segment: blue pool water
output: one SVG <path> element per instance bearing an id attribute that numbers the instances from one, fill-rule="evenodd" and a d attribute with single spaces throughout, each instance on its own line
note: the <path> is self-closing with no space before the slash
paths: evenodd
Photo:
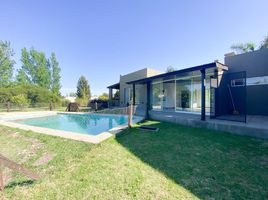
<path id="1" fill-rule="evenodd" d="M 101 133 L 109 130 L 120 125 L 127 125 L 128 117 L 124 115 L 117 115 L 83 114 L 57 114 L 57 115 L 28 119 L 20 120 L 16 122 L 23 124 L 34 126 L 49 128 L 54 129 L 74 132 L 91 135 L 97 135 Z M 133 121 L 141 120 L 137 116 L 133 116 Z"/>

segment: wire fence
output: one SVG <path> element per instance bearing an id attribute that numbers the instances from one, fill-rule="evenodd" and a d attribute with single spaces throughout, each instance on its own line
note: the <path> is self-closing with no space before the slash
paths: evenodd
<path id="1" fill-rule="evenodd" d="M 29 105 L 22 104 L 18 104 L 7 102 L 5 103 L 0 103 L 0 112 L 7 112 L 24 111 L 42 111 L 55 110 L 59 110 L 63 111 L 67 108 L 60 104 L 54 103 L 45 103 L 27 104 Z"/>
<path id="2" fill-rule="evenodd" d="M 124 115 L 128 115 L 128 107 L 116 107 L 118 108 L 106 109 L 95 111 L 95 113 L 108 114 L 113 114 Z M 133 106 L 132 107 L 132 111 L 133 115 L 141 116 L 145 116 L 146 114 L 146 106 L 139 105 L 135 105 Z"/>
<path id="3" fill-rule="evenodd" d="M 128 107 L 117 107 L 119 108 L 107 109 L 106 109 L 95 111 L 95 113 L 106 114 L 114 114 L 127 115 L 128 113 Z M 134 114 L 136 110 L 136 106 L 133 106 L 133 112 Z"/>

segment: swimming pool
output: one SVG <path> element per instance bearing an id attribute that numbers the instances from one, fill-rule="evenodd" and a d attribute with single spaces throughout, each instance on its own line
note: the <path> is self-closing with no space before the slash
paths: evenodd
<path id="1" fill-rule="evenodd" d="M 127 125 L 128 116 L 124 115 L 117 115 L 95 114 L 71 114 L 57 113 L 59 114 L 49 116 L 26 119 L 15 120 L 17 124 L 18 123 L 33 126 L 46 128 L 67 131 L 72 132 L 89 135 L 97 135 L 104 132 L 121 125 Z M 142 118 L 137 116 L 133 116 L 133 122 L 135 123 L 141 120 Z"/>

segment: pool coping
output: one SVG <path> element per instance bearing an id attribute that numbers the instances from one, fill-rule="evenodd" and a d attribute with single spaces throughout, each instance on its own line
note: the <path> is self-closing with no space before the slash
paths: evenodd
<path id="1" fill-rule="evenodd" d="M 75 132 L 69 131 L 60 130 L 47 128 L 22 124 L 16 123 L 16 122 L 0 120 L 0 125 L 11 127 L 13 128 L 17 128 L 28 131 L 32 131 L 43 134 L 60 137 L 70 139 L 74 139 L 72 140 L 87 142 L 95 144 L 99 143 L 119 133 L 125 129 L 128 128 L 128 125 L 120 125 L 109 130 L 101 133 L 97 135 L 88 135 Z M 54 114 L 73 114 L 73 113 L 65 112 L 58 112 Z M 134 120 L 133 123 L 137 123 L 142 120 L 142 118 L 140 119 Z M 75 113 L 76 114 L 88 114 L 86 113 Z M 90 114 L 96 114 L 94 113 L 87 113 Z"/>

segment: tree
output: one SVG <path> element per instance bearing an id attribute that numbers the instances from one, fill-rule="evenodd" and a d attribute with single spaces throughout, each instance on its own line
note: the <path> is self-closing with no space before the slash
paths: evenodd
<path id="1" fill-rule="evenodd" d="M 71 97 L 76 97 L 76 93 L 75 92 L 71 92 L 67 95 Z"/>
<path id="2" fill-rule="evenodd" d="M 166 70 L 166 72 L 172 72 L 177 70 L 177 69 L 171 66 L 168 66 Z"/>
<path id="3" fill-rule="evenodd" d="M 30 83 L 28 78 L 25 72 L 25 70 L 24 72 L 21 68 L 20 71 L 19 69 L 16 77 L 16 81 L 20 84 L 26 84 Z"/>
<path id="4" fill-rule="evenodd" d="M 114 94 L 114 99 L 119 99 L 120 97 L 120 92 L 121 91 L 117 90 L 116 91 Z"/>
<path id="5" fill-rule="evenodd" d="M 26 48 L 23 48 L 21 51 L 21 59 L 22 65 L 21 69 L 18 70 L 17 79 L 18 82 L 23 84 L 28 83 L 34 83 L 35 72 L 34 71 L 34 66 L 31 59 L 30 60 L 30 55 Z"/>
<path id="6" fill-rule="evenodd" d="M 10 85 L 12 79 L 14 67 L 15 61 L 13 58 L 14 54 L 14 50 L 10 47 L 10 42 L 4 41 L 0 41 L 0 87 L 6 87 Z"/>
<path id="7" fill-rule="evenodd" d="M 76 94 L 78 98 L 86 99 L 90 99 L 91 96 L 90 87 L 87 80 L 84 76 L 81 76 L 78 81 L 77 86 L 77 92 Z"/>
<path id="8" fill-rule="evenodd" d="M 97 98 L 100 100 L 104 101 L 108 101 L 109 98 L 107 93 L 103 93 Z"/>
<path id="9" fill-rule="evenodd" d="M 250 42 L 244 44 L 242 43 L 235 44 L 231 46 L 231 49 L 236 51 L 238 53 L 244 53 L 248 52 L 253 51 L 255 50 L 256 46 L 254 43 Z"/>
<path id="10" fill-rule="evenodd" d="M 21 69 L 18 70 L 17 79 L 18 82 L 23 84 L 26 83 L 35 84 L 42 87 L 49 89 L 50 89 L 51 83 L 51 73 L 50 64 L 49 60 L 47 60 L 44 53 L 36 51 L 34 48 L 31 48 L 29 52 L 28 52 L 26 48 L 23 48 L 21 54 L 21 59 L 22 65 Z"/>
<path id="11" fill-rule="evenodd" d="M 51 90 L 54 94 L 59 95 L 60 95 L 60 90 L 61 86 L 60 81 L 61 78 L 60 73 L 61 69 L 60 69 L 58 61 L 57 61 L 55 53 L 52 53 L 51 56 L 50 60 L 51 62 L 52 73 L 51 82 L 52 80 L 51 86 Z"/>
<path id="12" fill-rule="evenodd" d="M 50 65 L 50 64 L 47 63 L 47 60 L 44 53 L 42 52 L 37 52 L 36 50 L 32 49 L 30 52 L 30 54 L 32 50 L 33 54 L 32 58 L 34 59 L 35 65 L 35 84 L 39 85 L 40 86 L 45 88 L 50 89 L 51 83 Z"/>
<path id="13" fill-rule="evenodd" d="M 260 47 L 261 48 L 259 49 L 268 48 L 268 34 L 261 43 Z"/>
<path id="14" fill-rule="evenodd" d="M 12 96 L 11 101 L 11 103 L 15 103 L 14 104 L 19 106 L 21 110 L 23 107 L 27 107 L 29 105 L 29 101 L 26 96 L 27 95 L 21 94 L 19 94 L 15 96 Z"/>

